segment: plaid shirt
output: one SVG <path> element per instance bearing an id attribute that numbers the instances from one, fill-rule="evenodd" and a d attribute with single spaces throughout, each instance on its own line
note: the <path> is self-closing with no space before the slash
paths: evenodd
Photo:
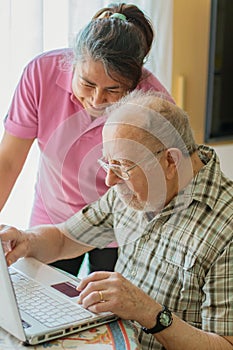
<path id="1" fill-rule="evenodd" d="M 112 241 L 117 240 L 119 245 L 119 257 L 115 269 L 161 304 L 165 304 L 176 315 L 193 326 L 206 331 L 228 336 L 233 334 L 233 268 L 232 264 L 233 252 L 232 238 L 233 234 L 233 182 L 225 177 L 220 170 L 219 159 L 212 148 L 201 145 L 199 149 L 199 155 L 205 165 L 186 188 L 182 191 L 156 216 L 134 210 L 123 205 L 119 199 L 113 187 L 99 200 L 76 214 L 66 222 L 66 229 L 78 240 L 102 248 Z M 153 336 L 144 333 L 139 329 L 139 339 L 144 349 L 163 349 Z"/>

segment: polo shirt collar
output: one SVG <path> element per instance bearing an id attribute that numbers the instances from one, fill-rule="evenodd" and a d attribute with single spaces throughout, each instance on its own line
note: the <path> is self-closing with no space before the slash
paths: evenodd
<path id="1" fill-rule="evenodd" d="M 72 89 L 72 82 L 73 72 L 71 68 L 68 70 L 69 69 L 62 71 L 61 69 L 59 72 L 57 77 L 56 84 L 64 90 L 72 94 L 73 94 Z"/>

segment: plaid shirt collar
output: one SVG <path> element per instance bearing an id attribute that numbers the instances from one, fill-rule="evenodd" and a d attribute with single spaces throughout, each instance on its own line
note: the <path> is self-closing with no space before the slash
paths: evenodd
<path id="1" fill-rule="evenodd" d="M 220 186 L 221 178 L 222 174 L 220 168 L 220 163 L 216 153 L 213 149 L 209 147 L 201 144 L 198 148 L 198 152 L 201 159 L 205 165 L 197 174 L 192 180 L 186 188 L 182 191 L 165 207 L 163 209 L 159 215 L 167 215 L 184 209 L 188 207 L 194 200 L 200 202 L 204 203 L 212 209 L 214 208 L 216 201 L 218 197 L 218 193 Z M 212 182 L 213 186 L 209 186 Z"/>

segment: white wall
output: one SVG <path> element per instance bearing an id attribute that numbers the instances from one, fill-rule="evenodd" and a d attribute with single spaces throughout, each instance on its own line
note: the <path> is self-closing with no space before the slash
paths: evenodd
<path id="1" fill-rule="evenodd" d="M 3 120 L 6 114 L 13 93 L 24 67 L 33 57 L 42 52 L 50 49 L 68 46 L 68 16 L 69 0 L 59 0 L 59 7 L 57 0 L 38 0 L 34 1 L 30 0 L 0 0 L 0 26 L 1 44 L 0 67 L 0 139 L 4 131 Z M 28 226 L 34 193 L 34 186 L 39 158 L 39 152 L 36 142 L 30 152 L 24 167 L 8 200 L 0 215 L 0 223 L 13 225 L 23 229 Z"/>
<path id="2" fill-rule="evenodd" d="M 228 145 L 214 146 L 214 148 L 216 151 L 220 159 L 221 164 L 223 172 L 231 179 L 233 180 L 233 145 L 231 144 Z"/>

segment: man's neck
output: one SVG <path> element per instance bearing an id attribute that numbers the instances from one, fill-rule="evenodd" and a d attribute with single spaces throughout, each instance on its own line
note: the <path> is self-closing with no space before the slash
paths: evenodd
<path id="1" fill-rule="evenodd" d="M 202 168 L 204 164 L 201 160 L 198 155 L 197 151 L 188 157 L 183 157 L 181 162 L 178 167 L 177 172 L 176 179 L 175 177 L 169 185 L 170 189 L 169 191 L 168 189 L 168 193 L 170 193 L 170 198 L 167 198 L 166 204 L 167 204 L 181 191 L 188 186 L 188 185 L 197 174 Z"/>

